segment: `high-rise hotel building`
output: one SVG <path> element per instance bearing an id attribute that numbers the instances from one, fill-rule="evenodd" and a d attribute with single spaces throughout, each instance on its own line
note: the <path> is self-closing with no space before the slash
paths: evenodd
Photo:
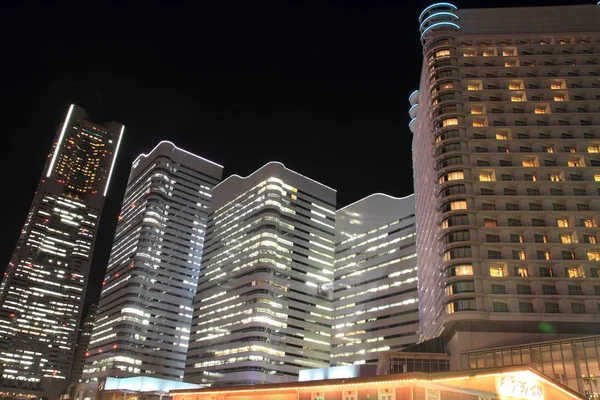
<path id="1" fill-rule="evenodd" d="M 438 3 L 426 8 L 419 17 L 420 35 L 424 55 L 419 89 L 410 96 L 416 202 L 420 293 L 421 333 L 424 339 L 444 335 L 449 340 L 447 349 L 453 357 L 463 350 L 522 343 L 600 332 L 600 139 L 600 5 L 480 9 L 459 9 L 450 3 Z"/>
<path id="2" fill-rule="evenodd" d="M 16 391 L 55 398 L 67 385 L 70 372 L 97 229 L 124 128 L 122 124 L 114 122 L 99 124 L 88 121 L 86 111 L 75 105 L 70 105 L 64 121 L 59 127 L 22 230 L 0 287 L 0 397 L 8 398 Z"/>
<path id="3" fill-rule="evenodd" d="M 97 314 L 82 379 L 101 387 L 105 377 L 148 376 L 170 380 L 182 380 L 191 326 L 193 300 L 197 286 L 212 189 L 222 178 L 222 166 L 179 148 L 169 142 L 162 141 L 149 154 L 141 154 L 133 163 L 126 190 L 98 306 Z M 80 391 L 88 388 L 83 384 Z"/>
<path id="4" fill-rule="evenodd" d="M 334 314 L 331 362 L 332 366 L 355 364 L 377 364 L 380 351 L 397 351 L 419 341 L 419 316 L 418 309 L 415 204 L 414 195 L 403 198 L 397 198 L 382 194 L 374 194 L 336 211 L 336 234 L 333 297 Z"/>
<path id="5" fill-rule="evenodd" d="M 194 318 L 185 375 L 186 381 L 219 385 L 290 382 L 297 381 L 300 369 L 329 367 L 332 317 L 331 294 L 334 260 L 336 191 L 287 168 L 282 163 L 270 162 L 247 177 L 230 176 L 212 190 L 212 209 L 207 229 L 205 250 L 194 308 Z"/>

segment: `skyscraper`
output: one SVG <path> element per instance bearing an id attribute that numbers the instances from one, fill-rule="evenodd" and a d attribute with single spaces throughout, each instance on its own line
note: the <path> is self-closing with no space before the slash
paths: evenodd
<path id="1" fill-rule="evenodd" d="M 97 305 L 92 303 L 88 308 L 88 310 L 79 330 L 74 356 L 72 369 L 69 380 L 69 387 L 68 389 L 69 399 L 73 399 L 75 394 L 76 388 L 82 375 L 86 356 L 96 317 Z"/>
<path id="2" fill-rule="evenodd" d="M 126 190 L 98 306 L 98 310 L 82 380 L 102 385 L 102 378 L 115 377 L 147 376 L 172 380 L 182 380 L 192 318 L 193 297 L 196 291 L 212 189 L 221 180 L 222 166 L 179 148 L 170 142 L 162 141 L 149 154 L 141 154 L 133 163 Z"/>
<path id="3" fill-rule="evenodd" d="M 600 7 L 596 5 L 483 9 L 459 9 L 450 3 L 438 3 L 424 9 L 419 19 L 424 58 L 419 90 L 410 95 L 416 201 L 421 322 L 421 335 L 426 339 L 441 335 L 447 338 L 453 368 L 458 368 L 457 357 L 461 351 L 600 332 L 600 101 Z"/>
<path id="4" fill-rule="evenodd" d="M 397 351 L 419 341 L 419 326 L 417 282 L 416 235 L 414 194 L 403 198 L 396 198 L 382 194 L 374 194 L 336 211 L 336 234 L 333 297 L 334 314 L 332 346 L 332 365 L 363 364 L 377 364 L 380 351 Z"/>
<path id="5" fill-rule="evenodd" d="M 0 287 L 0 354 L 1 366 L 0 391 L 11 393 L 13 388 L 36 394 L 40 393 L 52 398 L 65 389 L 70 372 L 80 316 L 83 303 L 98 224 L 124 129 L 124 125 L 114 122 L 99 124 L 88 122 L 86 111 L 75 105 L 70 105 L 64 122 L 59 127 L 22 230 Z"/>
<path id="6" fill-rule="evenodd" d="M 212 209 L 207 230 L 205 250 L 194 308 L 194 318 L 185 375 L 186 381 L 219 385 L 296 381 L 300 369 L 329 367 L 332 312 L 330 293 L 333 277 L 336 191 L 287 168 L 282 163 L 270 162 L 247 177 L 232 175 L 212 190 Z"/>

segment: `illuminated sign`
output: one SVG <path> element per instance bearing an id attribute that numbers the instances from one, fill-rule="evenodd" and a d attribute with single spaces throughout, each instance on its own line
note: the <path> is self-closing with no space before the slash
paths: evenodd
<path id="1" fill-rule="evenodd" d="M 498 391 L 500 395 L 513 397 L 511 398 L 530 400 L 544 400 L 543 389 L 537 382 L 532 374 L 526 373 L 522 374 L 505 374 L 501 375 L 498 386 Z"/>

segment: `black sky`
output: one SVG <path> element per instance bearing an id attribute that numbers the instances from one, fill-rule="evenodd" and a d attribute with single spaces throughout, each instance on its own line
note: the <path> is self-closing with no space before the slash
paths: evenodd
<path id="1" fill-rule="evenodd" d="M 433 2 L 420 0 L 408 2 L 375 0 L 301 1 L 238 0 L 192 1 L 120 1 L 106 2 L 1 2 L 0 7 L 0 96 L 2 104 L 2 131 L 3 211 L 0 244 L 1 263 L 7 263 L 15 245 L 57 127 L 71 102 L 86 108 L 94 121 L 117 120 L 127 127 L 101 222 L 87 303 L 97 300 L 131 163 L 138 154 L 150 150 L 162 139 L 226 166 L 224 177 L 234 174 L 247 175 L 273 159 L 283 162 L 286 166 L 338 190 L 339 208 L 377 191 L 400 197 L 412 193 L 411 147 L 407 97 L 418 85 L 421 60 L 417 18 L 422 9 Z M 575 1 L 461 1 L 453 3 L 462 8 L 510 6 L 581 4 Z"/>

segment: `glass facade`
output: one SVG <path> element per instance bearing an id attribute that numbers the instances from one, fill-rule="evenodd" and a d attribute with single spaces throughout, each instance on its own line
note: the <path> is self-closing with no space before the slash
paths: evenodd
<path id="1" fill-rule="evenodd" d="M 551 378 L 580 393 L 584 394 L 590 398 L 600 398 L 600 394 L 597 380 L 600 376 L 600 335 L 578 338 L 535 343 L 525 345 L 501 347 L 461 353 L 461 369 L 476 369 L 494 367 L 520 365 L 528 365 Z"/>

